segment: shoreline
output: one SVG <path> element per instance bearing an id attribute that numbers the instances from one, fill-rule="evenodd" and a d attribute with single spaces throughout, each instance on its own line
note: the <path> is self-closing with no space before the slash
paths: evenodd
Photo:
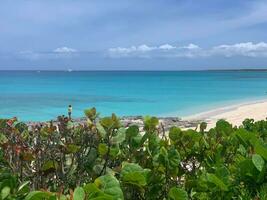
<path id="1" fill-rule="evenodd" d="M 248 118 L 253 119 L 256 121 L 263 120 L 265 120 L 267 116 L 267 99 L 260 99 L 262 100 L 257 100 L 244 102 L 220 107 L 203 112 L 197 113 L 195 114 L 182 117 L 182 120 L 189 120 L 187 121 L 193 120 L 204 121 L 208 123 L 208 129 L 216 126 L 216 122 L 221 119 L 225 119 L 226 120 L 230 123 L 237 126 L 240 126 L 244 120 Z"/>
<path id="2" fill-rule="evenodd" d="M 196 129 L 201 122 L 207 122 L 207 129 L 213 128 L 216 126 L 216 122 L 221 119 L 225 119 L 234 126 L 240 126 L 246 118 L 254 119 L 255 121 L 264 120 L 267 118 L 267 98 L 240 102 L 238 103 L 232 102 L 225 106 L 219 106 L 216 108 L 210 109 L 206 111 L 180 117 L 170 116 L 159 116 L 157 117 L 162 125 L 168 130 L 172 126 L 177 126 L 183 129 L 190 129 L 188 128 Z M 143 116 L 120 116 L 121 121 L 124 126 L 128 126 L 134 124 L 139 125 L 141 128 L 143 125 Z M 27 121 L 26 124 L 33 126 L 37 125 L 46 124 L 50 122 L 50 121 Z M 86 117 L 81 117 L 79 118 L 73 118 L 72 120 L 73 122 L 82 124 L 86 123 Z M 58 124 L 57 118 L 51 121 Z"/>

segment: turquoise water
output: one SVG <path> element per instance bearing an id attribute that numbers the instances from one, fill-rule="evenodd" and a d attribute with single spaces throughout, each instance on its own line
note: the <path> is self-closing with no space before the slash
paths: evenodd
<path id="1" fill-rule="evenodd" d="M 199 112 L 220 105 L 226 105 L 230 102 L 237 102 L 249 99 L 262 98 L 266 97 L 267 85 L 267 71 L 191 71 L 169 72 L 114 72 L 109 71 L 103 72 L 55 72 L 13 71 L 0 71 L 0 117 L 11 117 L 16 116 L 23 120 L 48 120 L 53 119 L 60 115 L 67 113 L 67 107 L 70 103 L 73 107 L 73 116 L 78 117 L 83 116 L 83 109 L 95 106 L 102 116 L 111 114 L 113 112 L 121 116 L 126 115 L 131 115 L 182 116 Z"/>

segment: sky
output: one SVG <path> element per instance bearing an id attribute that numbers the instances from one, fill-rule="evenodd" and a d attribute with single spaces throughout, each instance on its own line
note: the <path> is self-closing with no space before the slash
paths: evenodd
<path id="1" fill-rule="evenodd" d="M 1 0 L 0 13 L 0 70 L 65 70 L 69 69 L 76 70 L 188 70 L 219 69 L 262 68 L 267 68 L 267 0 L 261 0 L 146 0 L 44 0 Z"/>

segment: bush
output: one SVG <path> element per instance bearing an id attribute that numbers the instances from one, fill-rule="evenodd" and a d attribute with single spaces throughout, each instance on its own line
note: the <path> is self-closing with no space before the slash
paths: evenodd
<path id="1" fill-rule="evenodd" d="M 158 119 L 154 117 L 145 117 L 144 122 L 144 130 L 140 132 L 140 127 L 136 126 L 124 127 L 120 124 L 120 120 L 114 113 L 111 117 L 99 118 L 95 108 L 84 111 L 89 120 L 82 124 L 72 122 L 65 118 L 59 117 L 58 123 L 40 124 L 30 128 L 25 124 L 14 119 L 0 120 L 0 199 L 24 199 L 28 200 L 43 199 L 72 199 L 76 200 L 91 199 L 143 199 L 151 200 L 158 199 L 182 200 L 187 199 L 261 199 L 267 196 L 266 162 L 267 158 L 266 133 L 267 121 L 254 122 L 253 120 L 245 120 L 242 126 L 238 128 L 223 120 L 218 121 L 216 127 L 208 131 L 205 131 L 207 125 L 202 123 L 200 132 L 193 130 L 182 130 L 177 127 L 172 127 L 169 132 L 169 138 L 164 135 L 158 127 Z"/>

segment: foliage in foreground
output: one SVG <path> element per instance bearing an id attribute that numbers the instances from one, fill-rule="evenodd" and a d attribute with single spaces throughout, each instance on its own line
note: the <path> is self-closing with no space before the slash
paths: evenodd
<path id="1" fill-rule="evenodd" d="M 99 119 L 95 109 L 85 110 L 87 118 L 87 124 L 74 123 L 65 118 L 59 117 L 58 126 L 54 126 L 52 122 L 48 125 L 29 127 L 24 123 L 13 120 L 0 120 L 0 200 L 18 199 L 35 200 L 41 199 L 48 200 L 65 200 L 69 199 L 80 200 L 86 199 L 101 200 L 144 199 L 148 200 L 163 199 L 175 200 L 234 199 L 240 200 L 255 199 L 267 199 L 267 179 L 266 175 L 267 149 L 267 121 L 255 122 L 249 119 L 245 120 L 240 128 L 234 127 L 224 120 L 217 121 L 216 128 L 205 131 L 206 123 L 201 123 L 200 131 L 190 130 L 183 131 L 177 127 L 172 127 L 168 134 L 164 132 L 164 128 L 160 126 L 157 118 L 151 117 L 144 118 L 144 128 L 140 131 L 138 126 L 122 127 L 119 120 L 115 115 Z"/>

